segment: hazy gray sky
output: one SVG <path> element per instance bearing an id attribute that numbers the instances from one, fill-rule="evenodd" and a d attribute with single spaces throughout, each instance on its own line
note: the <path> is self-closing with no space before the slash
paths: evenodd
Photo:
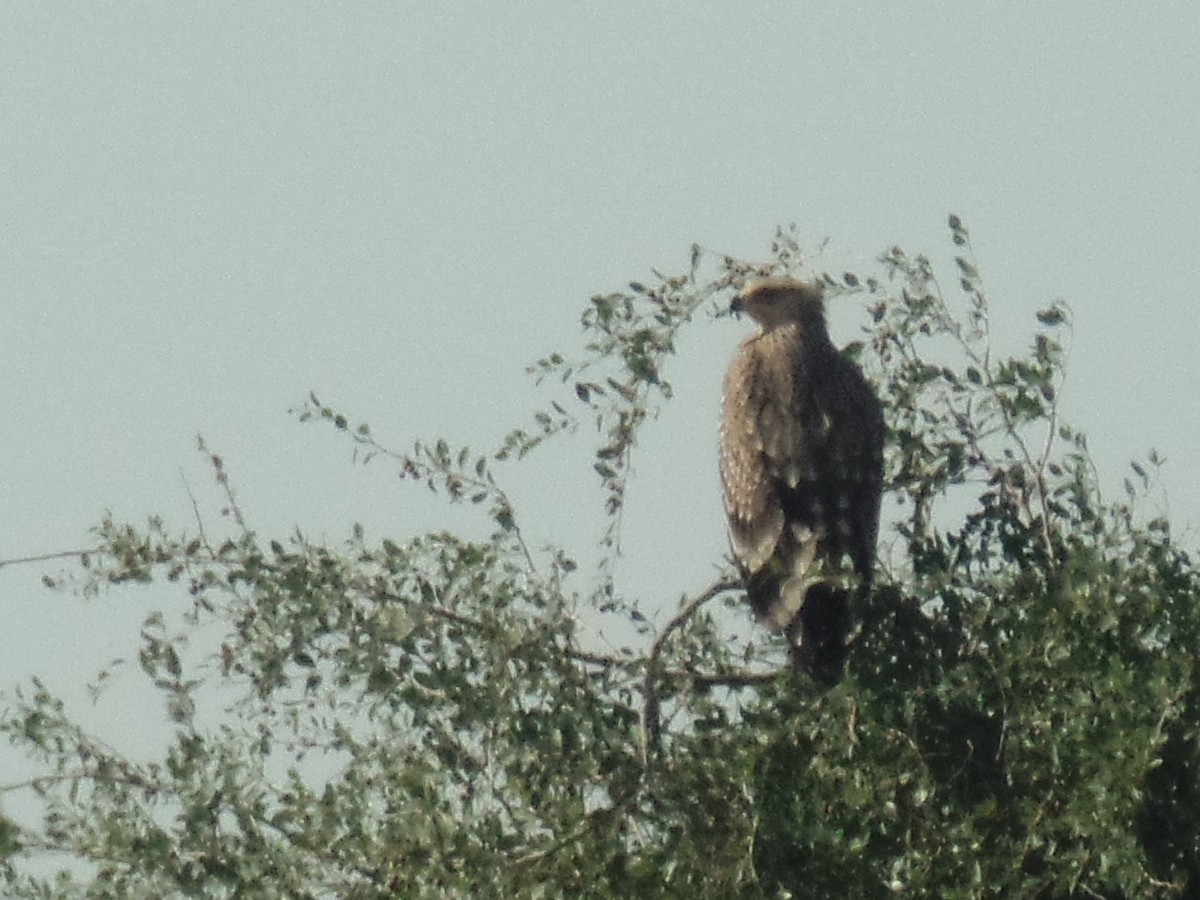
<path id="1" fill-rule="evenodd" d="M 538 403 L 523 365 L 550 350 L 576 347 L 579 313 L 590 295 L 686 266 L 691 243 L 748 257 L 766 257 L 775 225 L 794 222 L 848 265 L 863 265 L 892 242 L 949 263 L 946 214 L 958 212 L 972 229 L 1002 346 L 1026 346 L 1038 307 L 1066 300 L 1076 313 L 1063 415 L 1087 433 L 1109 495 L 1117 494 L 1128 460 L 1156 446 L 1169 462 L 1159 497 L 1191 547 L 1200 519 L 1196 272 L 1200 219 L 1200 6 L 1187 3 L 887 3 L 163 4 L 9 5 L 0 28 L 0 559 L 84 545 L 105 508 L 134 522 L 156 512 L 183 528 L 193 523 L 181 471 L 208 511 L 218 502 L 193 442 L 198 431 L 225 457 L 251 522 L 262 534 L 284 537 L 293 526 L 337 542 L 360 520 L 371 538 L 401 538 L 446 520 L 441 508 L 382 468 L 352 468 L 348 443 L 286 415 L 311 389 L 397 447 L 438 434 L 485 449 Z M 719 378 L 745 323 L 698 323 L 670 372 L 679 398 L 645 434 L 630 502 L 623 576 L 651 611 L 708 582 L 725 548 L 713 448 Z M 0 685 L 37 671 L 62 689 L 136 649 L 136 625 L 147 606 L 181 604 L 171 591 L 123 592 L 91 603 L 40 590 L 37 570 L 0 570 Z M 512 476 L 536 537 L 586 536 L 600 505 L 582 439 Z M 853 310 L 834 316 L 842 339 L 853 336 Z"/>

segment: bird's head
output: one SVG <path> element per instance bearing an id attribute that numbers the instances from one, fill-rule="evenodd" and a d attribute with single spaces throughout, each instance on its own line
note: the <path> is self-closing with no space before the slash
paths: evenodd
<path id="1" fill-rule="evenodd" d="M 732 312 L 745 312 L 765 330 L 786 323 L 824 323 L 823 286 L 819 283 L 806 283 L 793 278 L 761 278 L 750 282 L 734 297 L 730 307 Z"/>

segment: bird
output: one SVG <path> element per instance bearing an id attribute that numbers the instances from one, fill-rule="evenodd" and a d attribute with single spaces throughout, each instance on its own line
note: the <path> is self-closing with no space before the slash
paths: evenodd
<path id="1" fill-rule="evenodd" d="M 732 299 L 731 312 L 745 312 L 758 327 L 739 345 L 726 373 L 721 404 L 719 463 L 732 557 L 743 581 L 750 607 L 761 623 L 786 636 L 794 672 L 829 687 L 841 680 L 852 621 L 850 600 L 868 596 L 873 574 L 881 502 L 885 424 L 881 404 L 857 365 L 843 355 L 832 342 L 827 329 L 822 284 L 772 276 L 751 281 Z"/>

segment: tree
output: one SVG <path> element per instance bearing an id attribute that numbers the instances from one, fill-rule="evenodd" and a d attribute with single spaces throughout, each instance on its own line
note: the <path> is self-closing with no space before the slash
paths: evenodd
<path id="1" fill-rule="evenodd" d="M 220 456 L 205 450 L 227 495 L 228 534 L 175 532 L 153 517 L 145 527 L 102 521 L 96 549 L 83 556 L 83 591 L 115 590 L 127 582 L 176 583 L 189 600 L 183 625 L 159 615 L 144 623 L 140 663 L 175 722 L 162 758 L 137 762 L 82 730 L 36 679 L 7 695 L 0 727 L 43 773 L 0 790 L 40 797 L 38 823 L 0 819 L 0 883 L 6 896 L 417 897 L 657 897 L 1003 896 L 1128 898 L 1200 895 L 1196 663 L 1200 578 L 1161 517 L 1142 523 L 1136 506 L 1158 460 L 1135 464 L 1125 500 L 1102 501 L 1082 437 L 1058 420 L 1065 308 L 1046 308 L 1030 352 L 1001 359 L 990 350 L 986 300 L 964 225 L 951 217 L 964 312 L 957 316 L 926 258 L 888 249 L 872 274 L 823 275 L 828 289 L 865 299 L 871 314 L 862 341 L 848 348 L 876 383 L 889 420 L 887 479 L 901 549 L 881 566 L 840 686 L 828 691 L 799 687 L 754 645 L 731 644 L 721 625 L 742 594 L 733 577 L 720 577 L 655 632 L 611 578 L 630 463 L 640 426 L 672 393 L 664 371 L 681 332 L 749 275 L 794 274 L 805 261 L 791 231 L 777 231 L 770 262 L 755 266 L 694 249 L 689 272 L 593 298 L 582 317 L 588 341 L 579 359 L 553 354 L 531 367 L 539 379 L 568 391 L 485 454 L 433 441 L 396 453 L 313 396 L 299 417 L 344 431 L 362 457 L 480 510 L 491 524 L 485 539 L 431 532 L 406 543 L 368 543 L 357 528 L 343 546 L 263 538 L 246 528 Z M 537 445 L 592 419 L 602 437 L 591 461 L 607 505 L 606 556 L 596 573 L 582 572 L 566 548 L 533 551 L 502 483 L 506 465 L 535 463 Z M 623 616 L 648 633 L 645 649 L 597 654 L 585 640 L 588 615 Z M 29 864 L 46 854 L 75 861 L 50 878 Z"/>

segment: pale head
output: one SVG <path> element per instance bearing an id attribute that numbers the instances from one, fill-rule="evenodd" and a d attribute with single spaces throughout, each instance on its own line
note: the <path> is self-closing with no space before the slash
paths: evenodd
<path id="1" fill-rule="evenodd" d="M 808 283 L 790 278 L 773 277 L 753 280 L 734 298 L 730 307 L 733 312 L 745 312 L 765 330 L 788 323 L 824 325 L 823 286 L 819 283 Z"/>

